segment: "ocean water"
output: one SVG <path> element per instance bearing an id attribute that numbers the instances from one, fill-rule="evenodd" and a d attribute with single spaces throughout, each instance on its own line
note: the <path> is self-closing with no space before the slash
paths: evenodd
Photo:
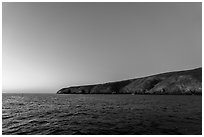
<path id="1" fill-rule="evenodd" d="M 71 134 L 84 135 L 82 134 L 91 135 L 134 135 L 155 135 L 159 134 L 168 135 L 172 134 L 176 135 L 183 134 L 202 134 L 202 96 L 156 95 L 108 95 L 86 94 L 88 95 L 76 94 L 63 95 L 55 94 L 2 94 L 2 135 L 21 134 L 26 135 L 30 134 L 34 135 L 45 134 L 62 134 L 67 135 Z"/>

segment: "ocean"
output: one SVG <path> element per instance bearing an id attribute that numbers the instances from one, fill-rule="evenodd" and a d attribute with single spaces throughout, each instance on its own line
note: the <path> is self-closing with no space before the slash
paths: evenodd
<path id="1" fill-rule="evenodd" d="M 93 94 L 2 94 L 2 134 L 5 135 L 77 135 L 178 135 L 182 134 L 187 135 L 202 135 L 202 96 L 165 95 L 119 95 L 115 94 L 111 95 Z"/>

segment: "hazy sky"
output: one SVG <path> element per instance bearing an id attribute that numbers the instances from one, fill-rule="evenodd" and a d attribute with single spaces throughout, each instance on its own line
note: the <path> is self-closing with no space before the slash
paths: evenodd
<path id="1" fill-rule="evenodd" d="M 22 92 L 49 92 L 53 93 L 61 88 L 76 85 L 101 83 L 132 78 L 170 71 L 196 68 L 202 65 L 202 3 L 3 3 L 3 9 L 2 22 L 3 28 L 2 57 L 3 91 Z"/>

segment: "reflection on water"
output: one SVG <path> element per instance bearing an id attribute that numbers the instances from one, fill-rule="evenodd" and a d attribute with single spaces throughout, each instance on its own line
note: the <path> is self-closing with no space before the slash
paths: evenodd
<path id="1" fill-rule="evenodd" d="M 184 96 L 162 95 L 74 95 L 38 94 L 3 94 L 2 117 L 2 134 L 103 134 L 105 135 L 110 134 L 114 135 L 123 134 L 123 135 L 130 134 L 141 134 L 145 135 L 150 134 L 202 134 L 202 96 Z"/>

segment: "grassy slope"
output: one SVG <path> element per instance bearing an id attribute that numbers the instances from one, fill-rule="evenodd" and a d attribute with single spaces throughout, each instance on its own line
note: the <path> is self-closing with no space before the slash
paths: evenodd
<path id="1" fill-rule="evenodd" d="M 121 81 L 113 82 L 102 84 L 90 85 L 80 86 L 76 86 L 62 89 L 57 92 L 59 94 L 202 94 L 202 68 L 197 68 L 197 69 L 181 71 L 171 72 L 154 75 L 146 77 L 127 80 Z"/>

